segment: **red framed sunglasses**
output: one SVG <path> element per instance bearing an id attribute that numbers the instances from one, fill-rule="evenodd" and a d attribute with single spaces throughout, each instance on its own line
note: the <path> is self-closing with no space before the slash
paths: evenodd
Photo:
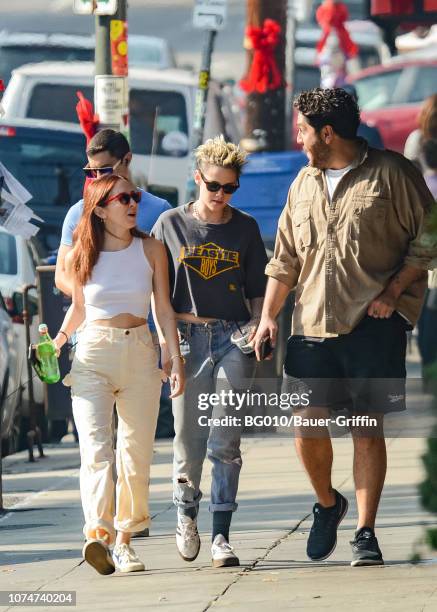
<path id="1" fill-rule="evenodd" d="M 113 201 L 118 201 L 124 205 L 129 205 L 131 200 L 138 204 L 141 200 L 142 195 L 141 191 L 131 191 L 130 193 L 126 192 L 122 192 L 110 197 L 101 204 L 106 205 Z"/>

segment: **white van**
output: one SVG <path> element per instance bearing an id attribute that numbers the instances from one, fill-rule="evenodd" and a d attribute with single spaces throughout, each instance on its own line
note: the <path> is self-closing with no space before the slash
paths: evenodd
<path id="1" fill-rule="evenodd" d="M 158 71 L 141 68 L 131 68 L 129 73 L 131 142 L 134 155 L 132 166 L 132 177 L 135 183 L 168 200 L 175 206 L 184 202 L 189 164 L 189 145 L 192 129 L 197 77 L 188 71 L 172 69 Z M 70 125 L 78 123 L 75 107 L 78 101 L 76 93 L 80 89 L 88 100 L 94 99 L 94 64 L 86 62 L 69 63 L 59 62 L 47 62 L 22 66 L 14 71 L 2 101 L 5 112 L 4 121 L 10 118 L 28 118 L 65 122 Z M 230 139 L 238 142 L 240 137 L 232 114 L 218 84 L 211 82 L 205 131 L 205 138 L 223 133 Z M 152 155 L 152 140 L 155 132 L 155 147 Z"/>

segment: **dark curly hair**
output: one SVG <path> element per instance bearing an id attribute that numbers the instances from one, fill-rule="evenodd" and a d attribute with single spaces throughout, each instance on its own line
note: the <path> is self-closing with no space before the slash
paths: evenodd
<path id="1" fill-rule="evenodd" d="M 303 114 L 310 125 L 319 133 L 323 126 L 330 125 L 336 134 L 342 138 L 347 139 L 355 139 L 360 122 L 360 113 L 358 105 L 355 99 L 348 93 L 344 90 L 340 88 L 327 89 L 315 88 L 316 89 L 301 92 L 294 100 L 294 108 Z"/>

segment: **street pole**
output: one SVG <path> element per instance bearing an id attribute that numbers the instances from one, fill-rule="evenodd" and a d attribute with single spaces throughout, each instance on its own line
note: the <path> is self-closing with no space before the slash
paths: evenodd
<path id="1" fill-rule="evenodd" d="M 95 20 L 96 43 L 95 60 L 95 111 L 100 119 L 100 129 L 109 127 L 123 132 L 129 140 L 129 103 L 127 25 L 127 0 L 118 0 L 116 12 L 111 15 L 96 15 Z"/>
<path id="2" fill-rule="evenodd" d="M 215 39 L 217 34 L 217 30 L 207 30 L 205 33 L 205 39 L 202 53 L 201 66 L 196 94 L 191 144 L 191 160 L 189 166 L 189 172 L 187 180 L 186 202 L 196 198 L 196 185 L 194 179 L 194 172 L 196 167 L 195 152 L 196 148 L 202 144 L 206 119 L 206 114 L 210 79 L 212 56 L 214 48 Z"/>
<path id="3" fill-rule="evenodd" d="M 103 15 L 95 15 L 95 75 L 107 75 L 112 74 L 110 41 L 110 22 L 113 16 Z"/>
<path id="4" fill-rule="evenodd" d="M 287 23 L 287 0 L 247 0 L 247 26 L 262 27 L 265 19 L 272 19 L 280 25 L 282 31 L 281 40 L 275 52 L 275 60 L 284 82 L 279 89 L 262 93 L 255 92 L 247 94 L 247 116 L 245 128 L 245 138 L 243 142 L 245 148 L 254 151 L 283 151 L 285 147 L 285 58 Z M 248 56 L 248 65 L 252 63 L 253 51 L 246 45 Z"/>

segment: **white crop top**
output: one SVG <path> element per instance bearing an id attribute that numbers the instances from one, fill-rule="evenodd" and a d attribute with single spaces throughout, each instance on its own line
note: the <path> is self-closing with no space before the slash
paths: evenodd
<path id="1" fill-rule="evenodd" d="M 152 280 L 153 272 L 144 252 L 143 242 L 141 238 L 134 237 L 129 247 L 115 252 L 101 251 L 97 263 L 93 269 L 91 277 L 83 288 L 85 303 L 86 321 L 90 322 L 98 319 L 109 319 L 119 314 L 128 313 L 138 317 L 147 318 L 150 306 L 150 299 L 152 291 Z"/>

